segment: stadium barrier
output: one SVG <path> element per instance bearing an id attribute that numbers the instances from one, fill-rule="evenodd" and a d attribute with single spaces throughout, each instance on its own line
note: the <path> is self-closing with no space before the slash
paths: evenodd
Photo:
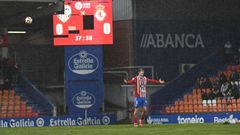
<path id="1" fill-rule="evenodd" d="M 57 117 L 47 116 L 40 117 L 24 118 L 8 118 L 0 119 L 0 128 L 9 128 L 28 127 L 42 127 L 47 126 L 51 127 L 60 126 L 78 126 L 97 125 L 108 125 L 116 123 L 116 116 L 114 115 L 99 115 L 95 116 L 89 116 L 85 117 L 81 116 L 61 116 Z"/>
<path id="2" fill-rule="evenodd" d="M 223 123 L 227 122 L 231 123 L 235 123 L 240 120 L 240 114 L 238 113 L 213 113 L 209 114 L 205 113 L 206 114 L 179 114 L 161 115 L 151 115 L 147 117 L 147 123 L 150 124 L 194 124 L 211 123 Z"/>

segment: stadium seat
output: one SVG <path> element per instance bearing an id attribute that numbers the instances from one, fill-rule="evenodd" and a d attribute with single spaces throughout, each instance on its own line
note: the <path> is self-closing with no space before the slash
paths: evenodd
<path id="1" fill-rule="evenodd" d="M 216 106 L 212 106 L 212 110 L 214 111 L 211 112 L 218 112 L 218 107 Z"/>
<path id="2" fill-rule="evenodd" d="M 223 105 L 226 105 L 227 103 L 226 99 L 222 99 L 222 101 L 221 101 Z"/>
<path id="3" fill-rule="evenodd" d="M 237 103 L 236 99 L 231 99 L 231 103 L 233 104 L 237 104 Z"/>
<path id="4" fill-rule="evenodd" d="M 197 95 L 197 89 L 193 89 L 192 93 L 193 95 Z"/>
<path id="5" fill-rule="evenodd" d="M 179 105 L 175 105 L 175 113 L 179 113 Z"/>
<path id="6" fill-rule="evenodd" d="M 15 92 L 14 90 L 10 90 L 9 92 L 9 96 L 14 96 Z"/>
<path id="7" fill-rule="evenodd" d="M 2 101 L 1 105 L 3 106 L 7 106 L 8 105 L 8 101 Z"/>
<path id="8" fill-rule="evenodd" d="M 189 106 L 189 113 L 193 113 L 194 111 L 193 105 L 191 103 Z"/>
<path id="9" fill-rule="evenodd" d="M 8 112 L 6 117 L 8 118 L 12 118 L 14 116 L 13 113 L 9 112 Z"/>
<path id="10" fill-rule="evenodd" d="M 201 95 L 201 89 L 197 89 L 197 95 Z"/>
<path id="11" fill-rule="evenodd" d="M 201 113 L 203 112 L 203 105 L 199 105 L 198 108 L 198 112 Z"/>
<path id="12" fill-rule="evenodd" d="M 20 116 L 19 112 L 14 112 L 13 117 L 18 118 L 16 117 L 20 117 Z"/>
<path id="13" fill-rule="evenodd" d="M 180 104 L 179 109 L 179 113 L 184 113 L 184 106 Z"/>
<path id="14" fill-rule="evenodd" d="M 168 106 L 165 108 L 166 110 L 165 109 L 166 113 L 170 113 L 171 112 L 170 107 L 171 106 Z"/>
<path id="15" fill-rule="evenodd" d="M 8 109 L 7 107 L 8 112 L 13 112 L 14 110 L 14 106 L 8 106 Z"/>
<path id="16" fill-rule="evenodd" d="M 3 112 L 0 114 L 1 119 L 2 118 L 7 118 L 7 114 Z"/>
<path id="17" fill-rule="evenodd" d="M 9 95 L 9 91 L 8 90 L 4 90 L 3 94 L 4 96 L 8 96 Z"/>
<path id="18" fill-rule="evenodd" d="M 227 110 L 228 112 L 232 112 L 233 110 L 233 106 L 231 105 L 227 105 Z"/>
<path id="19" fill-rule="evenodd" d="M 237 104 L 232 104 L 232 110 L 233 112 L 237 112 Z"/>
<path id="20" fill-rule="evenodd" d="M 188 104 L 189 105 L 193 105 L 193 100 L 191 99 L 193 98 L 189 99 Z"/>
<path id="21" fill-rule="evenodd" d="M 217 108 L 218 112 L 223 112 L 222 106 L 221 102 L 220 104 L 217 104 Z"/>
<path id="22" fill-rule="evenodd" d="M 26 112 L 20 112 L 20 117 L 25 117 L 26 116 Z"/>
<path id="23" fill-rule="evenodd" d="M 197 113 L 198 113 L 198 104 L 194 104 L 193 109 L 194 112 Z"/>
<path id="24" fill-rule="evenodd" d="M 184 111 L 185 113 L 189 113 L 189 107 L 187 103 L 185 106 L 184 104 Z"/>
<path id="25" fill-rule="evenodd" d="M 212 100 L 207 100 L 207 104 L 208 106 L 212 106 Z"/>
<path id="26" fill-rule="evenodd" d="M 240 104 L 237 104 L 237 107 L 239 113 L 240 111 Z"/>
<path id="27" fill-rule="evenodd" d="M 175 113 L 175 106 L 172 105 L 170 108 L 171 109 L 171 113 Z"/>
<path id="28" fill-rule="evenodd" d="M 222 100 L 221 99 L 217 99 L 217 104 L 222 104 Z"/>
<path id="29" fill-rule="evenodd" d="M 208 112 L 208 106 L 203 106 L 203 111 L 204 113 Z"/>
<path id="30" fill-rule="evenodd" d="M 175 102 L 175 105 L 179 105 L 179 101 L 177 99 Z"/>
<path id="31" fill-rule="evenodd" d="M 216 106 L 217 102 L 214 98 L 211 102 L 212 102 L 212 106 Z"/>
<path id="32" fill-rule="evenodd" d="M 222 104 L 222 112 L 227 112 L 227 105 L 226 104 Z"/>
<path id="33" fill-rule="evenodd" d="M 237 104 L 240 104 L 240 98 L 237 99 Z"/>
<path id="34" fill-rule="evenodd" d="M 37 117 L 39 115 L 38 112 L 32 112 L 32 117 Z"/>
<path id="35" fill-rule="evenodd" d="M 207 106 L 207 100 L 203 100 L 202 103 L 203 106 Z"/>

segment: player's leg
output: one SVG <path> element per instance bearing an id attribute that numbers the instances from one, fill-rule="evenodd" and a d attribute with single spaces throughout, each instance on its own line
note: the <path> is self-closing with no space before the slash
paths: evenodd
<path id="1" fill-rule="evenodd" d="M 134 103 L 134 108 L 133 119 L 134 127 L 137 127 L 138 125 L 138 120 L 137 116 L 139 109 L 140 104 L 139 106 L 140 102 L 139 99 L 140 98 L 136 97 Z"/>
<path id="2" fill-rule="evenodd" d="M 138 121 L 137 114 L 139 110 L 139 108 L 135 107 L 134 110 L 133 119 L 134 127 L 137 127 L 138 125 Z"/>
<path id="3" fill-rule="evenodd" d="M 144 119 L 147 113 L 147 100 L 145 100 L 143 105 L 143 109 L 141 115 L 141 119 L 140 117 L 139 124 L 141 128 L 143 125 Z"/>

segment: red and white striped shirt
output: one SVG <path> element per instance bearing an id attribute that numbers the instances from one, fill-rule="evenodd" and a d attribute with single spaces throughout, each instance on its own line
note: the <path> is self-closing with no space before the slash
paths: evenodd
<path id="1" fill-rule="evenodd" d="M 134 84 L 134 97 L 146 97 L 146 89 L 147 91 L 146 87 L 147 83 L 161 83 L 157 80 L 150 79 L 144 76 L 136 76 L 131 79 L 133 80 L 128 80 L 127 83 L 130 84 Z"/>

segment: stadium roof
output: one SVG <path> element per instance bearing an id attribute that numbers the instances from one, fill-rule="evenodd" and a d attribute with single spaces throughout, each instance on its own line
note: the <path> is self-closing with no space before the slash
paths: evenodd
<path id="1" fill-rule="evenodd" d="M 43 19 L 47 16 L 48 16 L 55 12 L 62 11 L 63 9 L 63 2 L 60 0 L 0 0 L 0 27 L 20 27 L 24 26 L 24 19 L 26 16 L 30 16 L 34 19 L 38 18 Z"/>

